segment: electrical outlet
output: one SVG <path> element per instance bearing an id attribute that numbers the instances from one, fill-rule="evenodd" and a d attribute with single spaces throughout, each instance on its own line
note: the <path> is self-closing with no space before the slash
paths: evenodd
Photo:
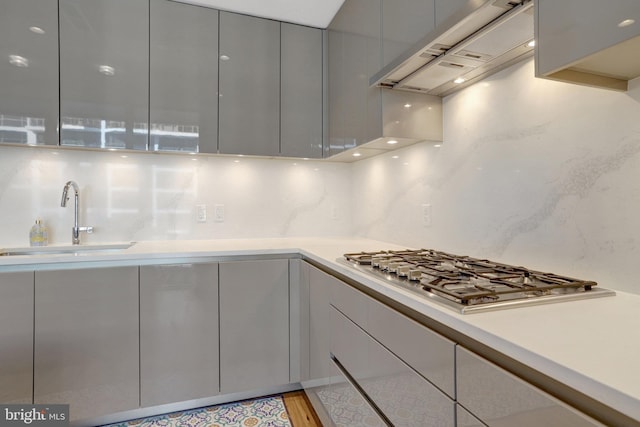
<path id="1" fill-rule="evenodd" d="M 422 215 L 423 227 L 427 227 L 431 226 L 432 222 L 432 206 L 429 204 L 422 204 Z"/>
<path id="2" fill-rule="evenodd" d="M 197 222 L 200 223 L 206 223 L 207 219 L 207 206 L 203 204 L 199 205 L 196 205 L 196 214 Z"/>
<path id="3" fill-rule="evenodd" d="M 225 220 L 225 209 L 224 205 L 220 204 L 216 204 L 214 207 L 214 218 L 215 222 L 224 222 Z"/>

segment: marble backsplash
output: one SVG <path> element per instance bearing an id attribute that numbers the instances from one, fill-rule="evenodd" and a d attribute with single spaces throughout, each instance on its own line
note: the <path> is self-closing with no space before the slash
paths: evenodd
<path id="1" fill-rule="evenodd" d="M 329 162 L 241 157 L 223 157 L 84 151 L 22 147 L 0 146 L 0 247 L 29 246 L 29 231 L 37 216 L 41 217 L 48 227 L 50 244 L 70 244 L 73 219 L 73 198 L 65 209 L 60 206 L 63 187 L 68 180 L 75 180 L 80 188 L 80 224 L 95 226 L 95 234 L 82 234 L 82 243 L 98 243 L 120 241 L 317 236 L 346 236 L 351 234 L 350 193 L 350 165 Z M 196 205 L 207 205 L 207 223 L 197 222 Z M 224 205 L 225 222 L 215 222 L 214 205 Z"/>
<path id="2" fill-rule="evenodd" d="M 444 99 L 444 143 L 423 143 L 351 164 L 315 161 L 206 156 L 171 155 L 83 151 L 0 146 L 0 247 L 28 245 L 28 231 L 38 215 L 48 224 L 52 244 L 69 244 L 74 210 L 59 207 L 65 181 L 74 179 L 81 187 L 81 225 L 95 225 L 96 233 L 82 236 L 84 243 L 147 240 L 290 237 L 299 236 L 358 236 L 414 247 L 434 248 L 598 281 L 601 286 L 640 293 L 635 264 L 640 257 L 640 81 L 633 81 L 628 92 L 620 93 L 533 78 L 533 60 L 516 65 Z M 207 204 L 208 222 L 197 223 L 196 205 Z M 224 205 L 225 222 L 214 221 L 214 208 L 218 204 Z"/>
<path id="3" fill-rule="evenodd" d="M 640 258 L 640 80 L 632 82 L 629 92 L 621 93 L 534 78 L 532 59 L 510 68 L 444 99 L 444 143 L 439 147 L 432 143 L 424 143 L 356 163 L 353 167 L 353 205 L 355 235 L 390 241 L 411 247 L 425 247 L 485 258 L 598 281 L 601 286 L 640 293 L 640 282 L 635 267 Z"/>

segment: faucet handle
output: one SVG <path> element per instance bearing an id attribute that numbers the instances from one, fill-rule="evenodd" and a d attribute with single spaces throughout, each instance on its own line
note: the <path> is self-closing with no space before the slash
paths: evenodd
<path id="1" fill-rule="evenodd" d="M 92 234 L 94 231 L 94 227 L 92 226 L 87 226 L 83 227 L 79 227 L 78 230 L 80 232 L 85 232 L 89 234 Z"/>

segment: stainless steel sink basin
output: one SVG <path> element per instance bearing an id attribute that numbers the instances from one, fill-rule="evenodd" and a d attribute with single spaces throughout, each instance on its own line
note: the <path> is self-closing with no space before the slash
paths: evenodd
<path id="1" fill-rule="evenodd" d="M 135 244 L 135 242 L 129 242 L 125 243 L 104 244 L 88 245 L 53 246 L 51 246 L 0 249 L 0 256 L 52 255 L 61 254 L 82 254 L 106 252 L 116 252 L 126 250 Z"/>

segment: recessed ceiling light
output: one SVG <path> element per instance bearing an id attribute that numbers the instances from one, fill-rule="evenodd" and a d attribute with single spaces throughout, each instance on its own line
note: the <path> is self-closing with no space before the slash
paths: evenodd
<path id="1" fill-rule="evenodd" d="M 528 45 L 526 46 L 530 47 L 534 47 L 536 43 L 535 40 L 532 40 L 526 44 Z"/>
<path id="2" fill-rule="evenodd" d="M 392 155 L 392 159 L 397 159 L 400 157 L 398 155 L 394 155 L 393 157 Z"/>
<path id="3" fill-rule="evenodd" d="M 388 143 L 386 144 L 393 145 L 398 143 L 398 141 L 396 140 L 390 140 L 386 142 Z"/>
<path id="4" fill-rule="evenodd" d="M 112 76 L 115 74 L 115 70 L 112 66 L 106 65 L 100 65 L 98 68 L 99 72 L 104 75 L 108 76 Z"/>
<path id="5" fill-rule="evenodd" d="M 9 59 L 10 63 L 11 64 L 15 66 L 25 68 L 29 66 L 29 61 L 27 58 L 17 55 L 9 55 Z"/>
<path id="6" fill-rule="evenodd" d="M 440 148 L 441 146 L 441 144 L 435 144 L 434 147 L 436 148 Z"/>
<path id="7" fill-rule="evenodd" d="M 412 105 L 409 103 L 407 103 L 403 106 L 406 108 L 411 108 Z"/>
<path id="8" fill-rule="evenodd" d="M 234 163 L 238 163 L 241 161 L 239 160 L 234 160 Z"/>
<path id="9" fill-rule="evenodd" d="M 45 31 L 41 28 L 36 26 L 32 26 L 28 28 L 30 31 L 36 34 L 45 34 Z"/>
<path id="10" fill-rule="evenodd" d="M 453 82 L 457 84 L 461 84 L 461 83 L 465 82 L 465 79 L 461 77 L 457 77 L 459 78 L 456 78 Z"/>
<path id="11" fill-rule="evenodd" d="M 219 57 L 221 61 L 227 61 L 231 58 L 227 55 L 220 55 L 220 57 Z"/>
<path id="12" fill-rule="evenodd" d="M 124 158 L 128 158 L 128 156 L 126 155 L 121 155 L 120 157 L 124 159 Z"/>
<path id="13" fill-rule="evenodd" d="M 356 152 L 355 154 L 354 152 L 352 156 L 355 157 L 359 157 L 363 154 Z"/>
<path id="14" fill-rule="evenodd" d="M 617 27 L 623 28 L 631 25 L 635 23 L 635 20 L 633 19 L 626 19 L 617 24 L 619 26 Z"/>

